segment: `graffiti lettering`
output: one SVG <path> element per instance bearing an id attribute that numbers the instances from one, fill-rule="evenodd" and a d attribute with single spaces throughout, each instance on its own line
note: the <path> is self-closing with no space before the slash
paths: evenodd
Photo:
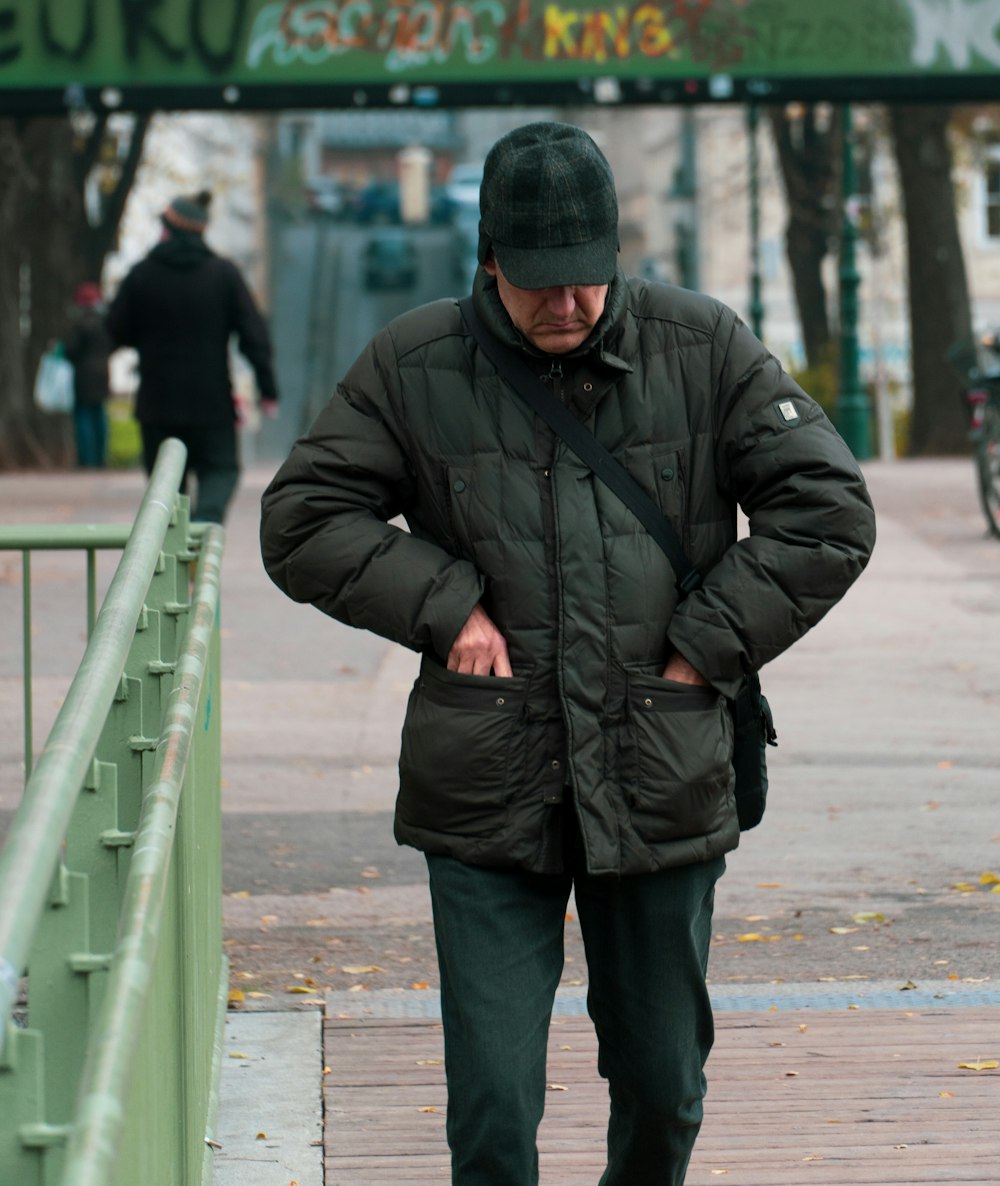
<path id="1" fill-rule="evenodd" d="M 250 32 L 246 63 L 255 70 L 268 58 L 282 66 L 297 61 L 317 64 L 352 50 L 384 55 L 386 69 L 398 71 L 414 65 L 445 61 L 457 54 L 472 64 L 493 58 L 497 50 L 497 29 L 504 18 L 503 5 L 496 0 L 474 0 L 470 3 L 454 3 L 449 0 L 419 0 L 415 3 L 392 3 L 380 15 L 371 0 L 351 0 L 345 4 L 334 0 L 279 0 L 260 9 Z"/>
<path id="2" fill-rule="evenodd" d="M 780 67 L 789 62 L 800 68 L 804 63 L 832 63 L 852 59 L 874 64 L 906 60 L 912 31 L 904 13 L 887 10 L 871 13 L 863 25 L 837 18 L 807 19 L 796 0 L 761 0 L 754 8 L 754 31 L 747 47 L 746 62 L 761 66 Z"/>
<path id="3" fill-rule="evenodd" d="M 231 70 L 236 60 L 248 21 L 252 0 L 199 0 L 107 0 L 106 5 L 97 0 L 33 0 L 29 17 L 21 15 L 18 6 L 0 2 L 0 69 L 21 59 L 26 49 L 18 26 L 25 20 L 37 20 L 37 41 L 46 59 L 61 59 L 77 63 L 88 61 L 102 44 L 107 46 L 120 37 L 121 51 L 126 61 L 133 64 L 149 52 L 174 64 L 195 58 L 214 76 Z M 189 42 L 184 45 L 183 34 L 185 16 Z"/>
<path id="4" fill-rule="evenodd" d="M 16 31 L 17 25 L 17 12 L 12 8 L 1 8 L 0 13 L 0 36 Z M 0 46 L 0 66 L 16 61 L 21 55 L 23 47 L 19 41 L 5 46 Z"/>
<path id="5" fill-rule="evenodd" d="M 72 61 L 80 61 L 92 46 L 96 30 L 96 21 L 95 0 L 86 0 L 80 32 L 75 44 L 70 46 L 59 40 L 53 30 L 50 12 L 50 0 L 42 0 L 41 11 L 41 39 L 46 51 L 56 57 L 65 57 Z"/>
<path id="6" fill-rule="evenodd" d="M 1000 21 L 997 5 L 989 0 L 979 0 L 978 4 L 967 0 L 907 0 L 916 26 L 916 40 L 912 55 L 913 64 L 924 67 L 933 66 L 940 47 L 955 67 L 964 71 L 971 65 L 973 51 L 994 66 L 1000 66 L 1000 44 L 997 39 L 997 31 Z"/>
<path id="7" fill-rule="evenodd" d="M 246 18 L 248 0 L 233 0 L 227 47 L 219 52 L 213 51 L 208 45 L 203 26 L 203 9 L 209 9 L 209 0 L 193 0 L 190 12 L 190 32 L 191 42 L 198 56 L 208 69 L 214 73 L 222 73 L 231 68 L 236 56 L 238 37 Z M 213 0 L 212 9 L 216 14 L 220 6 L 217 0 Z"/>
<path id="8" fill-rule="evenodd" d="M 143 38 L 147 38 L 169 60 L 176 62 L 183 60 L 184 55 L 182 49 L 171 44 L 162 33 L 152 22 L 152 18 L 157 8 L 161 7 L 161 0 L 121 0 L 121 14 L 124 30 L 125 45 L 127 58 L 133 61 L 139 57 Z"/>
<path id="9" fill-rule="evenodd" d="M 675 53 L 684 45 L 695 61 L 711 61 L 715 66 L 730 65 L 742 59 L 745 30 L 738 10 L 726 2 L 710 5 L 704 1 L 674 0 L 667 4 L 644 3 L 586 12 L 550 5 L 545 8 L 544 57 L 550 60 L 568 59 L 599 63 L 612 59 L 625 60 L 631 57 L 653 58 Z"/>
<path id="10" fill-rule="evenodd" d="M 251 31 L 246 63 L 256 70 L 268 59 L 282 66 L 294 61 L 318 63 L 353 50 L 385 56 L 385 66 L 393 71 L 459 57 L 471 63 L 517 55 L 528 60 L 589 62 L 625 61 L 634 56 L 648 59 L 673 54 L 683 45 L 694 60 L 722 66 L 741 61 L 747 32 L 740 0 L 671 0 L 667 3 L 637 3 L 583 11 L 548 3 L 539 14 L 527 0 L 521 0 L 515 9 L 492 0 L 398 0 L 378 8 L 371 0 L 277 0 L 261 9 Z"/>

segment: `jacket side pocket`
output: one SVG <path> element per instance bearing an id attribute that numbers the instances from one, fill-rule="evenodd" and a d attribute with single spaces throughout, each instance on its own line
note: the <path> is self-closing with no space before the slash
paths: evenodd
<path id="1" fill-rule="evenodd" d="M 662 841 L 706 834 L 719 829 L 731 804 L 733 731 L 732 720 L 725 698 L 712 688 L 680 684 L 629 671 L 627 727 L 632 759 L 627 765 L 630 774 L 626 786 L 633 823 L 644 841 Z"/>
<path id="2" fill-rule="evenodd" d="M 511 796 L 522 778 L 524 715 L 527 681 L 524 677 L 471 676 L 453 672 L 426 659 L 409 697 L 403 729 L 399 767 L 400 785 L 397 810 L 402 821 L 415 827 L 460 835 L 477 836 L 489 834 L 503 824 Z"/>

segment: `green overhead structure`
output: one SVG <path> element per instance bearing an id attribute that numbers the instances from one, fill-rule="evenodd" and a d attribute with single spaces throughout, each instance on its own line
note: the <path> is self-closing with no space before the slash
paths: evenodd
<path id="1" fill-rule="evenodd" d="M 475 106 L 518 104 L 776 102 L 798 99 L 854 100 L 994 101 L 1000 69 L 1000 5 L 994 0 L 681 0 L 632 4 L 583 0 L 282 0 L 0 0 L 0 110 L 216 108 Z"/>

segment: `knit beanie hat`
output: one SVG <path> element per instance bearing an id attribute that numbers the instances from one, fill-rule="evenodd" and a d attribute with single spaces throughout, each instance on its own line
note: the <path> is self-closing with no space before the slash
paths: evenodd
<path id="1" fill-rule="evenodd" d="M 618 207 L 613 175 L 609 163 L 591 137 L 580 128 L 558 122 L 537 122 L 515 129 L 498 140 L 486 157 L 480 194 L 479 261 L 484 262 L 491 247 L 505 279 L 519 288 L 536 289 L 553 286 L 604 284 L 610 282 L 617 270 L 618 238 Z"/>
<path id="2" fill-rule="evenodd" d="M 174 198 L 161 215 L 161 220 L 168 229 L 179 230 L 201 234 L 208 224 L 210 207 L 212 196 L 209 191 L 201 191 L 193 196 L 181 196 Z"/>

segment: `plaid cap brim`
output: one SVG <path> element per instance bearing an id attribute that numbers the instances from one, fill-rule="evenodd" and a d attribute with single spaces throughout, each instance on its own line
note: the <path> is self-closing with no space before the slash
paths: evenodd
<path id="1" fill-rule="evenodd" d="M 504 244 L 495 239 L 491 241 L 495 257 L 505 279 L 518 288 L 535 289 L 573 285 L 601 285 L 610 283 L 616 272 L 618 259 L 618 234 L 614 231 L 594 241 L 557 247 L 537 247 L 519 248 Z"/>

